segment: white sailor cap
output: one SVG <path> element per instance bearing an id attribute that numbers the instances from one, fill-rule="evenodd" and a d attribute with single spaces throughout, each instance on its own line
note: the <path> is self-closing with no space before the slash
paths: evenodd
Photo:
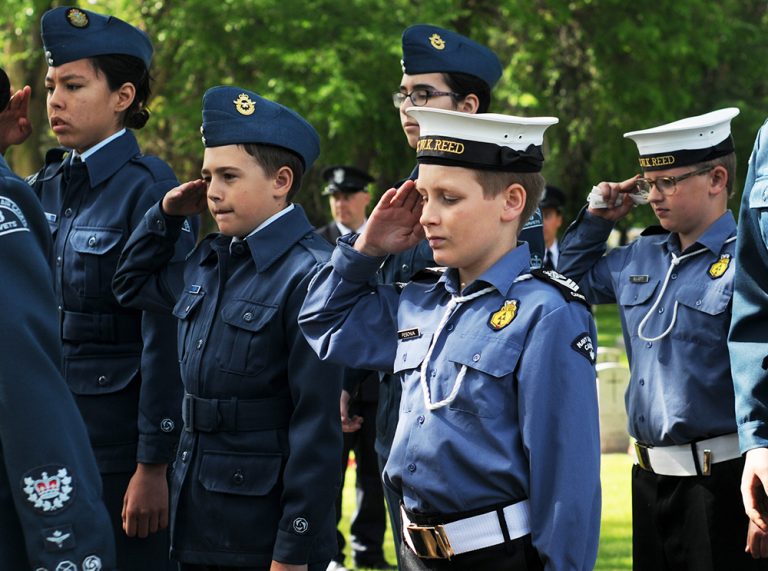
<path id="1" fill-rule="evenodd" d="M 670 169 L 705 162 L 732 153 L 735 149 L 731 134 L 730 121 L 740 113 L 739 108 L 729 107 L 701 115 L 687 118 L 649 129 L 625 133 L 623 137 L 632 139 L 637 145 L 640 156 L 639 160 L 641 168 L 646 171 Z"/>
<path id="2" fill-rule="evenodd" d="M 482 170 L 521 172 L 537 172 L 541 170 L 544 158 L 541 148 L 545 129 L 559 121 L 554 117 L 522 117 L 498 114 L 471 114 L 426 107 L 410 107 L 406 112 L 419 122 L 420 135 L 416 150 L 418 163 L 458 166 Z"/>

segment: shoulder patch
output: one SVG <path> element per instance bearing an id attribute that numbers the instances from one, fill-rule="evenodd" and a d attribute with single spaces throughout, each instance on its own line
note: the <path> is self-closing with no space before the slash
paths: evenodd
<path id="1" fill-rule="evenodd" d="M 430 282 L 436 281 L 446 272 L 447 268 L 443 267 L 429 267 L 423 269 L 419 271 L 411 277 L 411 281 Z"/>
<path id="2" fill-rule="evenodd" d="M 645 236 L 662 235 L 669 234 L 669 231 L 658 225 L 654 225 L 648 227 L 641 232 L 640 236 Z"/>
<path id="3" fill-rule="evenodd" d="M 571 347 L 574 351 L 583 356 L 593 365 L 595 364 L 595 350 L 593 342 L 589 333 L 585 332 L 576 337 L 571 343 Z"/>
<path id="4" fill-rule="evenodd" d="M 532 276 L 557 288 L 562 294 L 566 301 L 571 302 L 576 301 L 584 304 L 587 308 L 591 307 L 585 296 L 580 291 L 578 286 L 575 281 L 553 270 L 534 269 L 530 272 Z"/>
<path id="5" fill-rule="evenodd" d="M 57 465 L 49 465 L 31 470 L 24 474 L 22 478 L 21 486 L 28 502 L 26 505 L 38 513 L 48 515 L 64 509 L 70 506 L 75 490 L 74 478 L 65 466 Z"/>
<path id="6" fill-rule="evenodd" d="M 28 223 L 23 213 L 16 203 L 7 197 L 0 195 L 0 236 L 22 231 L 29 232 Z"/>

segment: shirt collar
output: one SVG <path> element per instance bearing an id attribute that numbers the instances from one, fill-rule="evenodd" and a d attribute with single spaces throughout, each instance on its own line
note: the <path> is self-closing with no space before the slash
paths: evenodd
<path id="1" fill-rule="evenodd" d="M 354 233 L 361 234 L 364 229 L 367 222 L 367 217 L 361 225 L 357 230 L 353 230 L 345 225 L 337 221 L 334 221 L 338 230 L 342 236 L 350 233 Z"/>
<path id="2" fill-rule="evenodd" d="M 96 187 L 114 174 L 128 162 L 131 158 L 140 154 L 140 149 L 133 133 L 123 128 L 123 130 L 106 139 L 80 156 L 85 162 L 89 177 L 91 188 Z M 78 155 L 73 150 L 73 158 Z"/>
<path id="3" fill-rule="evenodd" d="M 256 230 L 246 237 L 257 271 L 264 271 L 307 234 L 316 237 L 316 235 L 312 232 L 313 228 L 300 205 L 292 203 L 289 208 L 283 209 L 279 216 L 273 216 L 270 224 L 263 224 Z M 318 240 L 324 240 L 317 235 Z"/>
<path id="4" fill-rule="evenodd" d="M 696 244 L 706 248 L 716 255 L 719 255 L 723 247 L 725 241 L 736 234 L 736 224 L 732 211 L 728 210 L 715 221 L 711 224 L 697 240 Z M 675 233 L 671 233 L 666 238 L 667 246 L 669 250 L 679 252 L 680 248 L 679 236 Z"/>
<path id="5" fill-rule="evenodd" d="M 87 150 L 81 154 L 74 150 L 73 149 L 72 155 L 73 159 L 79 157 L 84 163 L 90 157 L 113 140 L 121 136 L 126 133 L 126 129 L 124 128 L 98 143 Z"/>

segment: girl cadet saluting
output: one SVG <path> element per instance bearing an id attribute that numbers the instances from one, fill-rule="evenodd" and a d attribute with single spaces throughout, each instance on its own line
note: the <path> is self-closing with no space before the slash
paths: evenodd
<path id="1" fill-rule="evenodd" d="M 141 128 L 149 118 L 145 106 L 150 93 L 149 67 L 153 50 L 146 33 L 118 19 L 71 7 L 60 7 L 44 13 L 41 24 L 45 54 L 49 68 L 45 79 L 49 123 L 63 149 L 48 151 L 45 168 L 29 180 L 41 201 L 53 235 L 54 246 L 51 258 L 63 346 L 63 372 L 86 424 L 104 486 L 104 498 L 116 531 L 118 566 L 124 570 L 166 569 L 169 564 L 167 531 L 168 511 L 167 465 L 171 461 L 178 437 L 182 391 L 173 340 L 176 326 L 170 317 L 121 308 L 111 291 L 111 281 L 122 246 L 147 209 L 178 182 L 169 166 L 159 159 L 142 155 L 131 128 Z M 187 224 L 176 251 L 179 259 L 194 246 L 197 224 Z"/>

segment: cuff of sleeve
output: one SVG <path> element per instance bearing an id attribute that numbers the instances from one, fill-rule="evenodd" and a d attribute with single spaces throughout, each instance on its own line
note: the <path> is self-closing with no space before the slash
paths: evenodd
<path id="1" fill-rule="evenodd" d="M 274 561 L 278 561 L 282 563 L 297 565 L 307 564 L 315 539 L 314 535 L 299 535 L 279 529 L 278 530 L 272 557 Z"/>
<path id="2" fill-rule="evenodd" d="M 145 218 L 145 222 L 150 233 L 160 236 L 167 237 L 174 240 L 178 238 L 186 218 L 182 216 L 171 216 L 163 212 L 161 207 L 162 201 L 160 201 L 147 211 Z"/>
<path id="3" fill-rule="evenodd" d="M 179 436 L 176 432 L 165 435 L 140 435 L 137 450 L 137 455 L 136 459 L 138 463 L 155 464 L 159 464 L 172 463 L 174 459 Z"/>
<path id="4" fill-rule="evenodd" d="M 598 233 L 607 237 L 614 228 L 614 222 L 592 214 L 585 209 L 582 221 L 582 227 L 585 231 L 589 231 L 591 233 Z"/>
<path id="5" fill-rule="evenodd" d="M 743 454 L 752 449 L 757 448 L 768 447 L 768 425 L 761 421 L 750 421 L 738 426 L 738 430 L 740 449 L 741 453 Z"/>
<path id="6" fill-rule="evenodd" d="M 354 249 L 353 244 L 357 237 L 356 235 L 353 236 L 345 236 L 339 239 L 331 257 L 331 263 L 334 270 L 338 273 L 346 280 L 356 283 L 366 283 L 370 282 L 386 259 L 386 257 L 372 257 L 364 254 Z"/>

